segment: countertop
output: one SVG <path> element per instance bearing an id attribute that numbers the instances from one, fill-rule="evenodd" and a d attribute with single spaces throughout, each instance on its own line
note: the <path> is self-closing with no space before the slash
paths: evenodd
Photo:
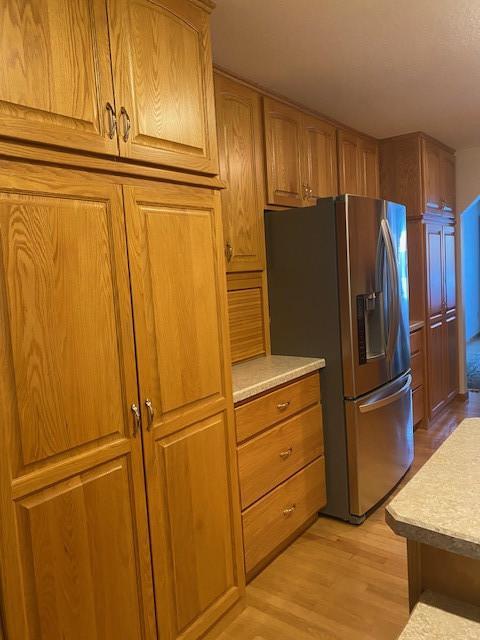
<path id="1" fill-rule="evenodd" d="M 475 559 L 480 559 L 480 418 L 470 418 L 463 421 L 418 472 L 392 500 L 386 508 L 386 520 L 395 533 L 407 538 Z"/>
<path id="2" fill-rule="evenodd" d="M 325 367 L 325 360 L 321 358 L 313 358 L 293 356 L 273 355 L 253 359 L 242 363 L 237 364 L 232 367 L 233 377 L 233 399 L 235 403 L 246 399 L 317 370 Z"/>
<path id="3" fill-rule="evenodd" d="M 422 596 L 412 613 L 409 621 L 398 640 L 478 640 L 480 636 L 480 610 L 475 606 L 426 591 Z"/>

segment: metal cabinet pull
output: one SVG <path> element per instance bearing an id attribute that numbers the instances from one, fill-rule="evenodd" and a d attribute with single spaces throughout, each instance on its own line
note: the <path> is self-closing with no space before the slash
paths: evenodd
<path id="1" fill-rule="evenodd" d="M 137 433 L 140 429 L 141 421 L 140 411 L 138 407 L 134 402 L 131 406 L 131 410 L 133 414 L 134 418 L 134 423 L 133 436 L 135 437 Z"/>
<path id="2" fill-rule="evenodd" d="M 283 512 L 284 517 L 288 517 L 294 512 L 296 508 L 296 504 L 292 504 L 291 506 L 284 509 Z"/>
<path id="3" fill-rule="evenodd" d="M 307 184 L 305 183 L 301 186 L 303 186 L 303 198 L 306 199 L 309 197 L 309 188 Z"/>
<path id="4" fill-rule="evenodd" d="M 116 133 L 117 127 L 117 120 L 115 111 L 111 103 L 107 101 L 106 105 L 106 109 L 108 113 L 109 121 L 109 125 L 108 138 L 113 139 Z"/>
<path id="5" fill-rule="evenodd" d="M 290 401 L 287 401 L 277 404 L 277 409 L 280 409 L 278 410 L 283 411 L 289 407 L 290 403 Z"/>
<path id="6" fill-rule="evenodd" d="M 233 256 L 233 248 L 232 246 L 228 241 L 225 246 L 225 254 L 227 262 L 230 262 Z"/>
<path id="7" fill-rule="evenodd" d="M 284 451 L 280 452 L 280 454 L 279 455 L 282 460 L 286 460 L 287 459 L 292 455 L 293 449 L 291 446 L 290 448 Z"/>
<path id="8" fill-rule="evenodd" d="M 126 143 L 128 141 L 131 128 L 131 121 L 127 111 L 125 107 L 122 106 L 121 109 L 120 113 L 122 117 L 123 121 L 124 129 L 123 139 Z"/>
<path id="9" fill-rule="evenodd" d="M 147 407 L 148 417 L 148 423 L 147 430 L 150 431 L 153 424 L 154 418 L 154 410 L 153 405 L 150 399 L 147 398 L 145 401 L 145 406 Z"/>

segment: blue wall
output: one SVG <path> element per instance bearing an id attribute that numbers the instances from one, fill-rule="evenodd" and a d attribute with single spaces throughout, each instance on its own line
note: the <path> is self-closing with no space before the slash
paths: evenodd
<path id="1" fill-rule="evenodd" d="M 480 200 L 475 200 L 462 215 L 461 219 L 462 247 L 462 274 L 465 320 L 465 339 L 467 341 L 480 332 Z"/>

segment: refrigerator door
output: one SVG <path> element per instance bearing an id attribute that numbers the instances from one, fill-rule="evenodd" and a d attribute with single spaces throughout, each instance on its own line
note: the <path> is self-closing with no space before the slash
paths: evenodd
<path id="1" fill-rule="evenodd" d="M 409 468 L 413 460 L 413 435 L 411 375 L 407 374 L 370 394 L 354 401 L 345 400 L 347 428 L 350 512 L 357 517 L 361 517 L 390 492 Z"/>
<path id="2" fill-rule="evenodd" d="M 409 366 L 408 320 L 408 285 L 405 207 L 376 199 L 346 195 L 336 201 L 337 246 L 340 300 L 344 394 L 345 398 L 356 398 L 382 386 L 407 370 Z"/>

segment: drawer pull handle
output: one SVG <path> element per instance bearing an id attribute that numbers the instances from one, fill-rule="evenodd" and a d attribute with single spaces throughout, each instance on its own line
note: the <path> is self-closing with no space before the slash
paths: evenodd
<path id="1" fill-rule="evenodd" d="M 287 401 L 277 404 L 277 409 L 280 409 L 278 410 L 283 411 L 289 407 L 290 403 L 290 401 Z"/>
<path id="2" fill-rule="evenodd" d="M 293 449 L 291 446 L 290 448 L 284 451 L 280 452 L 280 454 L 279 455 L 282 460 L 284 460 L 288 459 L 291 455 L 293 451 Z"/>
<path id="3" fill-rule="evenodd" d="M 284 517 L 288 517 L 294 512 L 296 508 L 296 504 L 293 504 L 289 507 L 284 509 L 283 512 Z"/>

